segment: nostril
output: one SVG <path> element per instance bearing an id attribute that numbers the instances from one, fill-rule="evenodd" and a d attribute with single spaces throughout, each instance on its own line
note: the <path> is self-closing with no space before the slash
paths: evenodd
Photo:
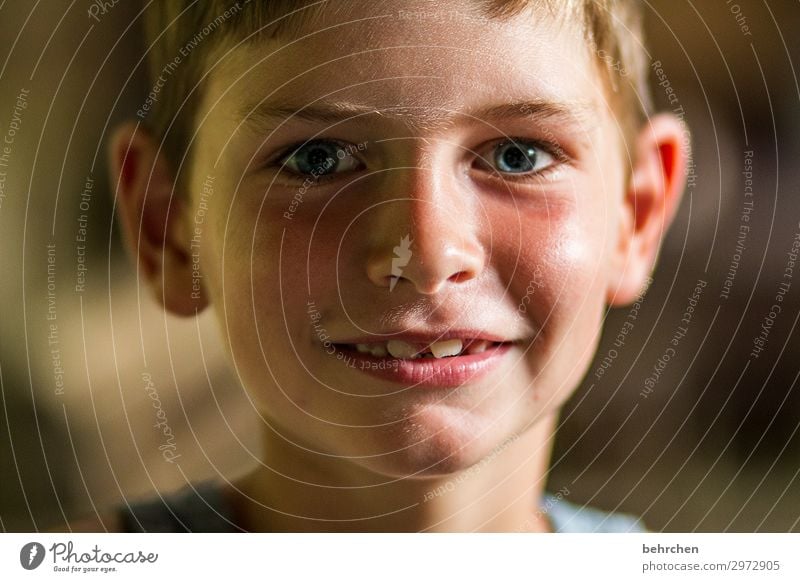
<path id="1" fill-rule="evenodd" d="M 461 271 L 456 273 L 449 277 L 448 281 L 455 283 L 460 283 L 468 280 L 474 277 L 467 271 Z"/>
<path id="2" fill-rule="evenodd" d="M 452 245 L 450 240 L 430 236 L 411 239 L 408 234 L 400 239 L 400 244 L 393 244 L 389 241 L 385 241 L 371 252 L 367 260 L 366 269 L 369 280 L 377 286 L 393 291 L 403 283 L 412 284 L 420 294 L 435 294 L 447 283 L 453 284 L 466 283 L 479 276 L 484 265 L 484 251 L 477 242 L 460 245 Z"/>

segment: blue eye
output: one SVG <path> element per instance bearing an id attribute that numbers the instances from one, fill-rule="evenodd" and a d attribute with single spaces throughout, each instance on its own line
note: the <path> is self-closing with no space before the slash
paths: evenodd
<path id="1" fill-rule="evenodd" d="M 304 144 L 280 160 L 281 164 L 292 173 L 304 176 L 319 177 L 331 174 L 355 170 L 359 165 L 359 161 L 344 147 L 334 140 L 315 140 Z"/>
<path id="2" fill-rule="evenodd" d="M 491 158 L 494 169 L 502 173 L 513 174 L 535 174 L 555 163 L 554 157 L 539 146 L 531 142 L 506 140 L 495 145 Z"/>

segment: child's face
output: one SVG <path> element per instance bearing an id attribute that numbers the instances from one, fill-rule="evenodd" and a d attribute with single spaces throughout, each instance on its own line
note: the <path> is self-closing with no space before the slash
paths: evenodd
<path id="1" fill-rule="evenodd" d="M 599 76 L 582 36 L 570 23 L 555 24 L 547 15 L 524 14 L 505 22 L 484 19 L 471 2 L 448 2 L 448 11 L 431 12 L 424 2 L 361 3 L 357 13 L 324 16 L 300 41 L 241 47 L 214 67 L 206 91 L 193 152 L 190 200 L 184 216 L 190 235 L 197 226 L 203 282 L 242 381 L 272 426 L 287 438 L 388 475 L 439 474 L 471 465 L 507 438 L 555 412 L 580 381 L 595 352 L 607 297 L 613 293 L 624 192 L 624 149 Z M 421 339 L 456 335 L 466 342 L 483 337 L 506 342 L 481 354 L 441 360 L 383 358 L 394 378 L 361 369 L 382 361 L 342 344 L 362 342 L 379 351 L 389 339 Z M 411 375 L 429 376 L 434 365 L 439 371 L 432 380 L 414 386 Z M 313 139 L 292 157 L 282 153 Z M 317 181 L 309 173 L 324 169 L 327 174 Z M 288 110 L 309 109 L 287 119 Z M 203 189 L 211 175 L 213 195 Z"/>

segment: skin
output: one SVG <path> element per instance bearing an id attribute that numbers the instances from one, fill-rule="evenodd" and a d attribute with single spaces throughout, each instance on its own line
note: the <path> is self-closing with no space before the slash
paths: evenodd
<path id="1" fill-rule="evenodd" d="M 443 38 L 441 19 L 399 18 L 399 10 L 427 10 L 424 1 L 374 3 L 324 16 L 299 34 L 297 43 L 261 42 L 218 55 L 210 67 L 190 163 L 181 169 L 183 189 L 175 192 L 176 178 L 152 137 L 132 123 L 118 127 L 109 150 L 125 239 L 143 278 L 166 310 L 182 316 L 213 308 L 234 369 L 264 419 L 264 462 L 228 489 L 241 527 L 254 531 L 548 531 L 547 517 L 537 514 L 559 409 L 580 382 L 594 355 L 606 306 L 632 302 L 652 270 L 662 238 L 679 202 L 685 171 L 681 124 L 669 115 L 655 116 L 631 141 L 622 140 L 595 63 L 579 31 L 544 14 L 525 13 L 505 21 L 485 19 L 471 1 L 452 1 L 458 20 Z M 470 328 L 494 333 L 516 343 L 493 374 L 455 389 L 404 386 L 362 373 L 325 352 L 308 312 L 309 300 L 320 314 L 319 324 L 335 342 L 366 334 Z M 283 151 L 318 136 L 365 146 L 341 172 L 305 191 L 290 220 L 285 215 L 304 180 L 279 167 Z M 500 179 L 490 166 L 498 142 L 508 137 L 542 143 L 538 159 L 548 168 L 522 180 Z M 352 119 L 343 121 L 265 118 L 263 109 L 324 103 L 358 107 Z M 390 293 L 389 285 L 396 245 L 408 234 L 412 256 Z M 199 225 L 201 289 L 194 288 L 191 237 Z M 514 116 L 475 119 L 475 111 L 510 103 Z M 439 487 L 451 489 L 443 495 L 430 496 Z M 442 114 L 460 112 L 444 124 Z"/>

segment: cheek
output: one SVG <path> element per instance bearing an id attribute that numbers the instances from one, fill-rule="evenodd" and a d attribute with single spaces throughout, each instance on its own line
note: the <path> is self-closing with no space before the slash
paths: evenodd
<path id="1" fill-rule="evenodd" d="M 605 228 L 602 220 L 594 219 L 591 212 L 565 205 L 559 212 L 552 212 L 546 217 L 540 215 L 528 216 L 522 247 L 525 251 L 519 260 L 519 274 L 514 276 L 515 292 L 518 297 L 518 312 L 525 317 L 536 333 L 537 349 L 530 352 L 537 375 L 546 369 L 553 373 L 557 385 L 573 385 L 579 381 L 583 369 L 590 360 L 597 340 L 605 305 L 606 282 L 604 265 L 606 260 Z"/>
<path id="2" fill-rule="evenodd" d="M 304 314 L 305 293 L 303 251 L 278 219 L 263 211 L 259 216 L 259 204 L 237 201 L 231 206 L 221 203 L 214 209 L 203 238 L 203 277 L 219 326 L 238 372 L 246 378 L 258 378 L 261 385 L 271 378 L 270 373 L 275 373 L 279 382 L 288 361 L 297 362 L 293 347 L 294 338 L 288 336 L 286 321 L 297 321 L 297 313 Z"/>
<path id="3" fill-rule="evenodd" d="M 524 292 L 539 294 L 538 306 L 548 311 L 562 311 L 567 304 L 576 305 L 597 295 L 596 290 L 605 284 L 603 266 L 606 260 L 606 233 L 600 221 L 592 220 L 590 211 L 584 212 L 572 205 L 550 211 L 546 216 L 536 215 L 526 216 L 514 281 L 517 289 L 522 285 Z"/>
<path id="4" fill-rule="evenodd" d="M 266 388 L 267 384 L 277 384 L 281 392 L 300 405 L 303 395 L 292 388 L 313 380 L 308 369 L 309 346 L 315 338 L 313 330 L 313 314 L 330 309 L 322 299 L 338 297 L 337 288 L 343 275 L 336 272 L 343 258 L 338 257 L 341 225 L 316 220 L 317 212 L 296 212 L 291 220 L 284 218 L 285 204 L 261 205 L 260 200 L 251 204 L 243 201 L 233 206 L 226 224 L 222 220 L 215 228 L 211 246 L 214 250 L 214 272 L 209 278 L 213 306 L 239 372 L 250 386 L 260 386 L 257 397 L 269 398 L 276 390 Z M 311 301 L 314 305 L 314 311 L 308 306 Z"/>
<path id="5" fill-rule="evenodd" d="M 580 297 L 589 297 L 593 288 L 602 282 L 603 247 L 602 242 L 591 228 L 577 217 L 561 226 L 558 237 L 547 254 L 548 281 L 560 297 L 565 297 L 572 301 Z"/>
<path id="6" fill-rule="evenodd" d="M 289 207 L 289 202 L 278 200 L 261 202 L 261 196 L 251 196 L 249 200 L 243 196 L 229 208 L 221 208 L 217 215 L 230 214 L 215 224 L 212 245 L 217 276 L 214 284 L 218 300 L 223 294 L 228 303 L 235 302 L 237 307 L 249 306 L 251 312 L 255 306 L 257 315 L 265 314 L 272 318 L 280 318 L 283 308 L 291 309 L 293 305 L 306 302 L 308 296 L 315 293 L 315 288 L 327 281 L 335 283 L 337 243 L 335 234 L 311 212 L 296 212 L 290 220 L 283 216 Z"/>

